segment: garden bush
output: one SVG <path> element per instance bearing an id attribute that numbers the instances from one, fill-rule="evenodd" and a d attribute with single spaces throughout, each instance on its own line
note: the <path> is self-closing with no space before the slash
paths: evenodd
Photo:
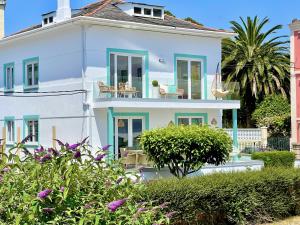
<path id="1" fill-rule="evenodd" d="M 258 152 L 252 153 L 251 158 L 254 160 L 260 160 L 264 161 L 264 166 L 267 167 L 294 167 L 295 159 L 295 153 L 287 151 L 271 151 L 269 152 Z"/>
<path id="2" fill-rule="evenodd" d="M 232 140 L 226 132 L 220 129 L 211 128 L 207 126 L 198 126 L 195 125 L 191 126 L 169 126 L 165 128 L 156 129 L 149 131 L 145 131 L 142 135 L 140 141 L 140 145 L 147 154 L 150 160 L 154 162 L 155 166 L 159 169 L 163 168 L 168 165 L 170 172 L 177 177 L 184 177 L 199 170 L 206 163 L 218 165 L 224 163 L 228 160 L 229 154 L 232 149 Z"/>
<path id="3" fill-rule="evenodd" d="M 161 206 L 154 207 L 151 202 L 146 198 L 142 198 L 140 203 L 133 200 L 144 190 L 144 186 L 139 181 L 139 176 L 133 173 L 126 172 L 117 162 L 107 163 L 105 160 L 109 146 L 105 146 L 94 155 L 88 146 L 85 142 L 71 145 L 58 141 L 60 148 L 58 149 L 40 147 L 33 152 L 28 151 L 24 145 L 28 138 L 14 148 L 10 149 L 9 154 L 3 154 L 0 164 L 0 224 L 10 225 L 11 224 L 33 224 L 37 225 L 41 224 L 77 224 L 81 225 L 90 224 L 131 224 L 143 224 L 145 225 L 157 223 L 161 223 L 168 224 L 168 218 L 163 214 Z M 16 152 L 21 149 L 25 156 L 20 158 Z"/>
<path id="4" fill-rule="evenodd" d="M 285 168 L 273 168 L 260 171 L 253 171 L 234 173 L 222 173 L 199 177 L 195 177 L 178 180 L 179 179 L 173 179 L 153 181 L 148 183 L 145 195 L 160 202 L 168 202 L 169 210 L 174 211 L 171 223 L 180 225 L 191 224 L 215 225 L 226 224 L 258 224 L 275 220 L 298 214 L 299 214 L 300 192 L 300 171 L 295 169 Z"/>

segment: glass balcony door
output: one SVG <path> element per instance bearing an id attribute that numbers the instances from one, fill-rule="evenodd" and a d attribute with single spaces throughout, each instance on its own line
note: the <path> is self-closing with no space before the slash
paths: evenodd
<path id="1" fill-rule="evenodd" d="M 116 117 L 114 122 L 115 126 L 115 152 L 117 156 L 120 156 L 120 149 L 123 148 L 135 150 L 141 150 L 139 146 L 139 141 L 138 139 L 142 133 L 145 129 L 145 125 L 144 118 L 142 117 Z"/>
<path id="2" fill-rule="evenodd" d="M 184 90 L 184 94 L 183 98 L 186 99 L 201 99 L 202 93 L 201 95 L 202 85 L 202 75 L 201 77 L 202 72 L 201 61 L 186 59 L 182 58 L 184 59 L 177 59 L 177 87 L 178 89 L 182 89 Z"/>
<path id="3" fill-rule="evenodd" d="M 144 57 L 133 55 L 125 54 L 116 54 L 110 54 L 110 86 L 114 86 L 115 90 L 119 90 L 121 84 L 125 84 L 127 89 L 130 90 L 136 91 L 135 96 L 142 98 L 144 93 L 143 94 L 144 86 L 144 67 L 145 63 L 144 61 Z M 115 97 L 117 97 L 119 93 L 115 93 Z"/>

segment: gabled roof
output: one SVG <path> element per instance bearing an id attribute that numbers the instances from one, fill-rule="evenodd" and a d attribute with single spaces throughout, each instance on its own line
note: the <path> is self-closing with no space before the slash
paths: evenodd
<path id="1" fill-rule="evenodd" d="M 118 21 L 133 22 L 143 24 L 155 25 L 179 28 L 193 29 L 198 30 L 209 31 L 224 32 L 228 32 L 228 31 L 217 29 L 210 28 L 196 24 L 183 20 L 177 18 L 172 16 L 166 15 L 165 16 L 164 20 L 157 18 L 150 18 L 134 16 L 130 16 L 117 7 L 117 4 L 124 2 L 121 0 L 103 0 L 84 6 L 74 14 L 71 16 L 74 18 L 81 16 L 85 17 L 89 17 L 105 19 Z M 43 26 L 40 24 L 24 29 L 10 36 L 37 29 Z"/>

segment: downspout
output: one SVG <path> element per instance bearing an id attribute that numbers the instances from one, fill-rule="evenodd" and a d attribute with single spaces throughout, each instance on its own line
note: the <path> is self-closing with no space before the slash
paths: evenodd
<path id="1" fill-rule="evenodd" d="M 87 90 L 86 79 L 86 69 L 87 65 L 86 48 L 86 27 L 85 25 L 81 25 L 81 39 L 82 63 L 82 90 L 86 90 L 86 91 L 83 96 L 82 100 L 83 106 L 83 112 L 84 116 L 86 133 L 85 134 L 82 138 L 89 137 L 89 144 L 92 145 L 91 126 L 91 117 L 90 106 L 88 102 L 88 100 L 89 90 Z M 84 125 L 83 128 L 84 130 Z"/>

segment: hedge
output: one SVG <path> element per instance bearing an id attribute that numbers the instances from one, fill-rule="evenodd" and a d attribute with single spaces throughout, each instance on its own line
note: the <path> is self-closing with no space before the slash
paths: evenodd
<path id="1" fill-rule="evenodd" d="M 300 170 L 284 168 L 273 168 L 254 172 L 252 171 L 227 174 L 223 173 L 206 176 L 189 178 L 180 180 L 176 179 L 168 179 L 153 181 L 147 184 L 146 192 L 144 193 L 145 197 L 149 197 L 153 200 L 162 203 L 168 202 L 169 211 L 177 212 L 172 219 L 172 224 L 203 224 L 207 225 L 212 224 L 258 224 L 299 214 L 300 204 Z"/>
<path id="2" fill-rule="evenodd" d="M 267 167 L 294 167 L 295 159 L 295 155 L 293 152 L 283 151 L 274 151 L 270 152 L 257 152 L 252 154 L 251 158 L 254 160 L 260 160 L 264 161 L 264 166 Z"/>

